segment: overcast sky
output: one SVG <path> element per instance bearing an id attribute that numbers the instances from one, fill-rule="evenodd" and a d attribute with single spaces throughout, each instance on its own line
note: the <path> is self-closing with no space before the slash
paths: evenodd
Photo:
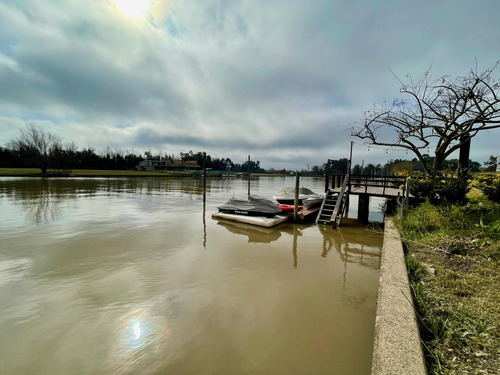
<path id="1" fill-rule="evenodd" d="M 405 1 L 223 0 L 162 0 L 138 1 L 134 10 L 114 0 L 0 0 L 0 145 L 6 145 L 29 122 L 61 136 L 65 143 L 75 142 L 79 149 L 90 146 L 98 151 L 107 148 L 141 152 L 148 150 L 177 154 L 182 151 L 205 151 L 214 157 L 228 157 L 241 164 L 249 154 L 265 168 L 286 168 L 297 169 L 348 156 L 350 140 L 354 140 L 354 163 L 383 162 L 389 159 L 414 157 L 400 151 L 367 149 L 361 140 L 351 138 L 346 126 L 362 118 L 363 111 L 371 108 L 374 103 L 398 98 L 400 85 L 390 71 L 403 78 L 409 73 L 418 78 L 432 65 L 432 76 L 465 75 L 477 63 L 480 71 L 492 66 L 500 57 L 500 0 Z M 491 155 L 500 154 L 498 128 L 473 139 L 471 158 L 482 163 Z"/>

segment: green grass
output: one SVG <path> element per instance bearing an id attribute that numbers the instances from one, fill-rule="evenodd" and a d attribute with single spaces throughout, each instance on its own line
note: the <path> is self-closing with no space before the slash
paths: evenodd
<path id="1" fill-rule="evenodd" d="M 495 374 L 500 367 L 500 272 L 500 205 L 483 199 L 474 200 L 467 206 L 446 206 L 436 207 L 426 203 L 410 210 L 403 225 L 399 220 L 398 225 L 404 239 L 407 252 L 406 261 L 412 288 L 428 370 L 429 374 Z"/>
<path id="2" fill-rule="evenodd" d="M 0 176 L 26 176 L 31 175 L 40 174 L 40 169 L 34 168 L 0 168 Z"/>
<path id="3" fill-rule="evenodd" d="M 152 172 L 144 171 L 122 170 L 81 170 L 77 169 L 72 171 L 72 175 L 76 177 L 81 176 L 170 176 L 191 175 L 191 173 L 182 172 L 174 171 L 164 171 Z"/>

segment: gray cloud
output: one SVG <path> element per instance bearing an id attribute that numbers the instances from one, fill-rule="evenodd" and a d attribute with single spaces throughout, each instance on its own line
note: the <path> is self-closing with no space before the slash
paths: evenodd
<path id="1" fill-rule="evenodd" d="M 135 149 L 155 149 L 169 154 L 192 149 L 203 149 L 217 156 L 227 156 L 236 161 L 251 152 L 266 167 L 304 167 L 305 163 L 322 163 L 328 158 L 344 157 L 351 139 L 344 126 L 357 120 L 376 102 L 393 99 L 399 95 L 399 84 L 388 69 L 402 77 L 409 72 L 418 77 L 433 63 L 433 74 L 465 74 L 477 61 L 483 69 L 497 61 L 500 27 L 496 19 L 500 4 L 486 0 L 473 3 L 464 1 L 422 2 L 388 1 L 372 3 L 353 1 L 210 1 L 193 2 L 156 0 L 150 14 L 142 19 L 129 19 L 117 11 L 112 1 L 86 2 L 67 0 L 40 2 L 26 0 L 0 2 L 0 144 L 8 143 L 15 129 L 27 122 L 35 121 L 84 147 Z M 479 138 L 471 157 L 483 160 L 496 151 L 489 137 Z M 470 19 L 482 20 L 471 25 Z"/>

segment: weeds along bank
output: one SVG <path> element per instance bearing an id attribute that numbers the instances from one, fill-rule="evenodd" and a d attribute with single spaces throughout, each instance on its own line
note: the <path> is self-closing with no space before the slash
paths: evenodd
<path id="1" fill-rule="evenodd" d="M 405 245 L 406 259 L 428 370 L 429 374 L 497 374 L 500 367 L 500 271 L 500 205 L 498 195 L 500 188 L 500 175 L 470 180 L 467 189 L 476 188 L 474 198 L 469 194 L 467 201 L 457 201 L 451 204 L 442 199 L 438 201 L 426 199 L 423 203 L 409 209 L 403 222 L 400 214 L 396 221 Z"/>

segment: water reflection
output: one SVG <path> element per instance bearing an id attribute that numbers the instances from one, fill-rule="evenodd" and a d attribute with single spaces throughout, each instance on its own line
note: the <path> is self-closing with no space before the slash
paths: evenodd
<path id="1" fill-rule="evenodd" d="M 203 227 L 203 248 L 206 249 L 207 239 L 207 234 L 206 215 L 206 202 L 204 199 L 203 204 L 203 221 L 202 219 Z"/>
<path id="2" fill-rule="evenodd" d="M 124 374 L 129 374 L 140 361 L 144 367 L 153 365 L 159 354 L 167 350 L 168 339 L 170 332 L 165 316 L 155 315 L 151 308 L 145 307 L 140 307 L 132 310 L 121 317 L 116 328 L 117 336 L 114 342 L 110 347 L 108 358 L 109 366 L 113 373 Z"/>
<path id="3" fill-rule="evenodd" d="M 32 259 L 26 258 L 20 258 L 18 259 L 0 259 L 0 287 L 16 281 L 22 280 L 28 273 L 33 263 Z"/>
<path id="4" fill-rule="evenodd" d="M 270 243 L 280 239 L 283 233 L 289 234 L 293 237 L 292 244 L 293 264 L 293 268 L 297 268 L 298 264 L 298 255 L 297 251 L 298 237 L 304 235 L 298 225 L 281 224 L 275 227 L 268 228 L 225 220 L 221 219 L 217 219 L 218 221 L 217 225 L 225 228 L 232 233 L 237 235 L 246 236 L 248 239 L 248 243 Z"/>
<path id="5" fill-rule="evenodd" d="M 363 235 L 360 235 L 360 227 L 352 226 L 343 227 L 339 230 L 334 230 L 326 226 L 318 226 L 323 238 L 323 248 L 321 256 L 326 257 L 333 247 L 344 264 L 351 263 L 355 263 L 371 269 L 379 269 L 381 256 L 380 251 L 380 243 L 381 233 L 376 233 L 365 229 Z"/>
<path id="6" fill-rule="evenodd" d="M 246 236 L 248 239 L 248 243 L 270 243 L 277 240 L 281 237 L 281 230 L 278 228 L 268 228 L 256 226 L 248 224 L 233 222 L 225 220 L 218 220 L 217 225 L 226 228 L 230 232 L 239 235 Z"/>
<path id="7" fill-rule="evenodd" d="M 343 263 L 354 263 L 372 269 L 380 269 L 380 239 L 381 233 L 377 233 L 373 231 L 366 230 L 361 226 L 349 226 L 343 227 L 339 230 L 335 230 L 327 226 L 319 225 L 317 227 L 323 238 L 322 250 L 320 256 L 326 258 L 331 250 L 334 249 Z M 283 233 L 289 234 L 293 237 L 292 242 L 293 266 L 296 269 L 298 265 L 298 250 L 299 244 L 298 237 L 303 236 L 303 230 L 314 226 L 282 224 L 271 228 L 267 228 L 220 219 L 217 219 L 217 225 L 225 228 L 230 232 L 234 234 L 243 236 L 248 238 L 248 243 L 270 243 L 279 240 Z M 360 231 L 365 232 L 360 236 Z"/>
<path id="8" fill-rule="evenodd" d="M 296 225 L 293 228 L 293 245 L 292 249 L 293 257 L 293 267 L 296 268 L 297 268 L 298 264 L 297 247 L 297 238 L 299 234 L 301 235 Z"/>
<path id="9" fill-rule="evenodd" d="M 323 236 L 323 249 L 322 256 L 326 257 L 331 249 L 334 248 L 343 264 L 343 278 L 342 287 L 345 292 L 347 285 L 348 264 L 351 263 L 365 267 L 369 269 L 378 270 L 380 267 L 381 254 L 380 253 L 380 243 L 381 233 L 377 233 L 366 230 L 364 235 L 360 235 L 360 228 L 345 227 L 340 230 L 334 230 L 320 225 L 320 230 Z M 345 293 L 341 296 L 344 303 L 355 306 L 359 306 L 366 302 L 369 297 L 366 293 L 361 293 Z"/>
<path id="10" fill-rule="evenodd" d="M 199 180 L 188 178 L 167 179 L 163 178 L 57 178 L 53 179 L 41 178 L 0 178 L 0 196 L 21 204 L 27 221 L 39 224 L 60 219 L 64 212 L 64 203 L 79 198 L 117 197 L 127 195 L 131 197 L 158 195 L 174 198 L 182 198 L 190 200 L 199 200 L 203 192 L 203 186 Z M 216 188 L 212 189 L 214 181 L 208 180 L 207 185 L 207 194 L 218 191 L 221 187 L 220 182 Z M 225 187 L 221 184 L 224 191 L 231 190 L 229 186 Z"/>
<path id="11" fill-rule="evenodd" d="M 53 221 L 59 219 L 62 213 L 61 205 L 64 200 L 73 198 L 76 196 L 73 190 L 69 191 L 62 185 L 50 179 L 23 179 L 18 183 L 19 188 L 13 188 L 12 184 L 6 183 L 0 180 L 0 193 L 18 202 L 22 205 L 25 216 L 27 220 L 38 224 Z"/>

